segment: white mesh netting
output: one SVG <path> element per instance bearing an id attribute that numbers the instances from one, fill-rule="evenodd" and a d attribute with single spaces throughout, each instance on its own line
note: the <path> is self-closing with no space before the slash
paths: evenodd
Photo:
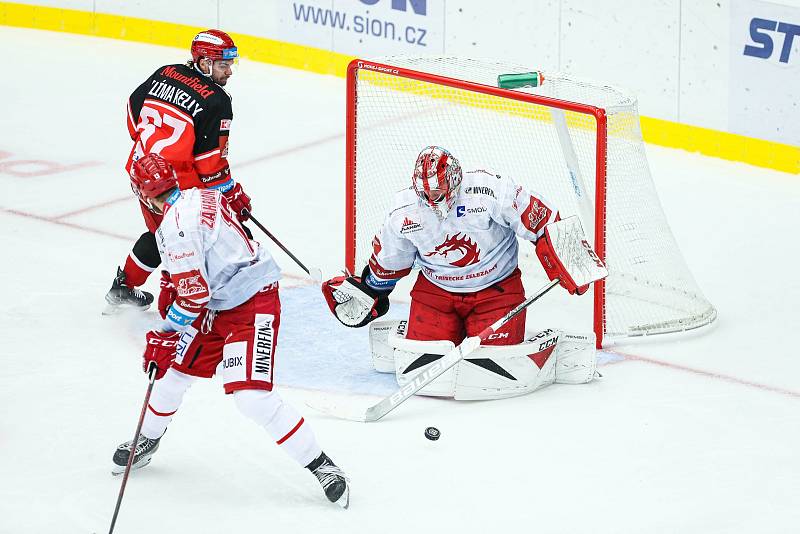
<path id="1" fill-rule="evenodd" d="M 370 257 L 372 237 L 382 224 L 395 191 L 408 187 L 417 153 L 428 144 L 444 146 L 460 161 L 463 169 L 487 168 L 509 176 L 530 191 L 539 192 L 558 207 L 563 216 L 578 214 L 591 241 L 595 238 L 595 214 L 597 123 L 593 115 L 561 110 L 555 106 L 524 102 L 433 82 L 423 82 L 397 74 L 357 68 L 348 83 L 355 83 L 355 145 L 354 188 L 355 224 L 346 240 L 355 243 L 355 270 L 360 270 Z M 610 274 L 606 281 L 604 313 L 594 313 L 594 324 L 602 323 L 603 339 L 682 331 L 712 323 L 717 313 L 700 291 L 681 254 L 665 218 L 648 167 L 634 99 L 609 86 L 578 81 L 556 73 L 544 72 L 545 80 L 542 86 L 515 90 L 605 109 L 608 123 L 605 228 L 605 258 Z M 530 67 L 464 58 L 382 58 L 380 63 L 496 87 L 498 74 L 530 72 Z M 546 280 L 531 247 L 522 246 L 520 264 L 529 290 Z"/>

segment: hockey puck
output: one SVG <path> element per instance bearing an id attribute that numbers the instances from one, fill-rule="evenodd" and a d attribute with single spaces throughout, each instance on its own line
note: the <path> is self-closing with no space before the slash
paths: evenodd
<path id="1" fill-rule="evenodd" d="M 440 437 L 440 432 L 437 428 L 433 427 L 427 427 L 425 430 L 424 434 L 427 439 L 433 441 L 437 441 Z"/>

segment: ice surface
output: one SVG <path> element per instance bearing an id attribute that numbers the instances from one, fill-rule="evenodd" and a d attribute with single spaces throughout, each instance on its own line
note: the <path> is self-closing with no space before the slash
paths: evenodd
<path id="1" fill-rule="evenodd" d="M 282 283 L 284 310 L 277 367 L 279 392 L 305 414 L 325 449 L 352 477 L 352 506 L 345 512 L 327 502 L 314 478 L 292 463 L 261 430 L 240 415 L 216 379 L 197 384 L 189 393 L 151 465 L 131 476 L 116 532 L 238 532 L 393 533 L 397 532 L 702 533 L 796 533 L 800 522 L 800 394 L 798 234 L 800 177 L 656 147 L 647 147 L 653 174 L 674 232 L 701 287 L 720 312 L 717 326 L 704 334 L 627 344 L 603 355 L 603 380 L 582 386 L 554 386 L 519 399 L 466 403 L 416 397 L 376 424 L 352 424 L 313 412 L 304 403 L 332 397 L 365 408 L 393 389 L 391 378 L 371 371 L 365 330 L 345 330 L 328 313 L 318 291 L 277 247 L 269 246 L 287 274 Z M 122 167 L 131 146 L 124 123 L 126 95 L 158 66 L 186 58 L 180 50 L 56 33 L 0 28 L 0 39 L 25 52 L 9 58 L 0 92 L 4 131 L 0 145 L 0 251 L 0 287 L 6 303 L 0 313 L 0 406 L 0 533 L 83 533 L 107 531 L 120 480 L 109 475 L 115 445 L 131 438 L 147 383 L 139 365 L 143 334 L 155 321 L 155 313 L 102 318 L 103 298 L 117 267 L 143 228 Z M 236 111 L 231 139 L 232 171 L 253 198 L 254 212 L 305 264 L 319 266 L 330 277 L 343 266 L 344 162 L 344 81 L 339 79 L 244 61 L 229 85 Z M 407 281 L 396 295 L 392 316 L 406 314 Z M 426 441 L 422 432 L 432 424 L 443 432 L 439 442 Z M 531 310 L 531 320 L 546 321 L 545 299 Z M 157 276 L 146 287 L 155 292 Z"/>

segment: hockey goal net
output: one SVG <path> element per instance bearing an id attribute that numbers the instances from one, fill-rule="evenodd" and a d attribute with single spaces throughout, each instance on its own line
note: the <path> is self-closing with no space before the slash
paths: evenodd
<path id="1" fill-rule="evenodd" d="M 517 65 L 462 58 L 390 58 L 375 62 L 356 59 L 349 65 L 347 79 L 346 267 L 354 272 L 363 268 L 372 252 L 371 241 L 387 214 L 395 191 L 408 187 L 416 156 L 426 145 L 441 145 L 458 158 L 464 170 L 487 168 L 510 177 L 530 191 L 538 192 L 557 206 L 562 216 L 578 215 L 610 273 L 607 279 L 594 285 L 593 297 L 567 298 L 529 310 L 543 326 L 577 329 L 577 323 L 591 322 L 599 346 L 611 339 L 683 331 L 709 324 L 716 318 L 716 311 L 701 292 L 683 258 L 663 212 L 648 168 L 635 99 L 612 87 L 584 82 L 559 74 L 545 72 L 542 85 L 511 90 L 498 87 L 498 75 L 532 71 Z M 531 246 L 520 245 L 520 266 L 529 292 L 547 281 Z"/>

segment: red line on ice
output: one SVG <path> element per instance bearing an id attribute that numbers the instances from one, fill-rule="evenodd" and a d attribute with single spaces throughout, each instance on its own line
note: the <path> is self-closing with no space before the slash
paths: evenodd
<path id="1" fill-rule="evenodd" d="M 775 386 L 754 382 L 729 375 L 668 362 L 647 357 L 624 353 L 616 351 L 605 351 L 613 354 L 617 354 L 625 359 L 621 361 L 638 361 L 658 366 L 689 373 L 731 383 L 780 394 L 794 398 L 800 398 L 800 392 Z M 612 365 L 618 362 L 612 362 L 607 365 Z"/>

